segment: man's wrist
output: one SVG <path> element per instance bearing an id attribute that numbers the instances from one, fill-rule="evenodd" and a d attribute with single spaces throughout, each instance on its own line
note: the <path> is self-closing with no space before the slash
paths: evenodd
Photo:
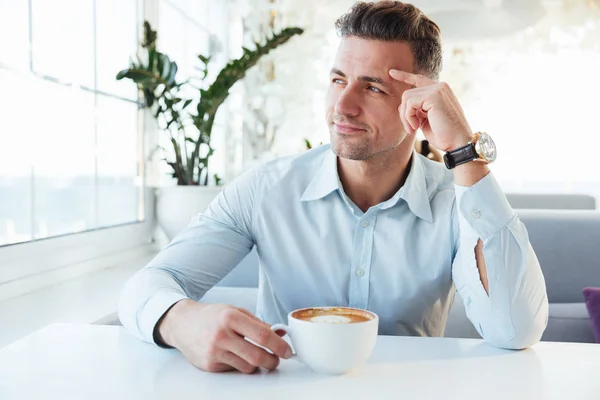
<path id="1" fill-rule="evenodd" d="M 461 134 L 454 143 L 446 152 L 450 152 L 466 146 L 467 145 L 473 140 L 474 136 L 473 134 Z"/>
<path id="2" fill-rule="evenodd" d="M 468 163 L 457 165 L 452 171 L 454 174 L 454 183 L 460 186 L 472 186 L 484 178 L 488 174 L 491 172 L 487 165 L 479 162 L 468 162 Z"/>
<path id="3" fill-rule="evenodd" d="M 470 187 L 474 185 L 486 176 L 490 172 L 489 168 L 486 163 L 476 162 L 469 162 L 457 166 L 452 170 L 454 175 L 454 183 L 460 186 Z"/>
<path id="4" fill-rule="evenodd" d="M 158 345 L 166 347 L 173 347 L 177 348 L 177 342 L 176 337 L 178 322 L 189 307 L 197 302 L 190 299 L 182 299 L 171 306 L 163 315 L 156 324 L 154 331 L 154 340 Z"/>

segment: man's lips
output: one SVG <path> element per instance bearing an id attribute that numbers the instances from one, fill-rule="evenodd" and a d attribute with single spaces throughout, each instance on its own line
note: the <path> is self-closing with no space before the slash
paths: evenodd
<path id="1" fill-rule="evenodd" d="M 346 124 L 342 124 L 334 123 L 334 128 L 336 132 L 340 133 L 349 134 L 353 133 L 362 132 L 366 130 L 352 125 Z"/>

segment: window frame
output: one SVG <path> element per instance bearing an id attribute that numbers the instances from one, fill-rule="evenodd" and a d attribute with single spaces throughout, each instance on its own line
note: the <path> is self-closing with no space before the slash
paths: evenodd
<path id="1" fill-rule="evenodd" d="M 154 242 L 156 223 L 154 215 L 154 189 L 148 185 L 147 170 L 153 168 L 148 159 L 148 151 L 156 142 L 157 132 L 152 127 L 148 113 L 145 109 L 138 109 L 137 152 L 138 175 L 141 179 L 139 194 L 144 213 L 138 212 L 136 221 L 110 226 L 94 228 L 84 231 L 14 243 L 0 245 L 0 287 L 22 280 L 24 282 L 19 292 L 27 292 L 27 278 L 39 277 L 64 268 L 119 253 L 138 249 L 146 254 L 148 245 Z M 138 25 L 154 11 L 156 0 L 135 0 L 137 8 L 136 24 Z M 31 68 L 31 58 L 29 68 L 26 72 L 32 76 L 59 84 L 71 85 L 35 72 Z M 124 101 L 136 102 L 91 88 L 81 87 L 81 89 L 99 95 L 109 96 Z M 15 69 L 0 62 L 0 68 L 11 71 Z M 140 34 L 138 33 L 138 48 L 141 41 Z M 31 22 L 31 8 L 29 12 Z"/>
<path id="2" fill-rule="evenodd" d="M 155 216 L 155 187 L 162 183 L 160 165 L 151 159 L 152 151 L 159 143 L 160 133 L 153 117 L 148 110 L 138 109 L 138 155 L 139 175 L 142 180 L 142 190 L 144 205 L 144 216 L 138 215 L 139 221 L 115 226 L 101 227 L 80 232 L 10 244 L 0 246 L 0 288 L 6 288 L 5 293 L 0 293 L 0 300 L 22 293 L 26 293 L 37 288 L 66 280 L 90 271 L 109 267 L 115 264 L 115 259 L 124 260 L 156 253 L 160 245 L 165 244 L 165 238 L 157 228 L 157 222 Z M 138 40 L 138 50 L 141 41 L 142 33 L 142 21 L 147 20 L 154 26 L 158 26 L 158 12 L 160 0 L 134 0 L 137 6 Z M 102 95 L 115 96 L 101 91 L 83 87 L 82 88 Z M 229 55 L 228 38 L 224 43 L 224 55 Z M 210 21 L 208 28 L 212 30 L 219 21 Z M 38 74 L 37 76 L 52 80 L 52 77 L 44 77 Z M 120 97 L 116 95 L 120 100 L 131 101 Z M 225 136 L 230 134 L 226 128 Z M 29 73 L 35 74 L 30 68 Z"/>

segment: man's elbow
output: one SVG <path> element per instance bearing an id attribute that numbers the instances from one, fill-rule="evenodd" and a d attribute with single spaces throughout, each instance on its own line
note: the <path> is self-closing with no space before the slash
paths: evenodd
<path id="1" fill-rule="evenodd" d="M 527 331 L 517 332 L 510 338 L 494 337 L 487 340 L 492 345 L 499 348 L 511 350 L 520 350 L 528 348 L 539 342 L 545 328 L 536 327 L 528 329 Z"/>
<path id="2" fill-rule="evenodd" d="M 138 328 L 137 323 L 137 315 L 135 311 L 136 309 L 134 302 L 131 285 L 133 279 L 130 279 L 126 284 L 122 290 L 120 294 L 119 299 L 117 305 L 117 315 L 122 325 L 130 331 L 134 331 L 134 328 Z"/>
<path id="3" fill-rule="evenodd" d="M 523 316 L 513 319 L 513 328 L 510 334 L 490 335 L 487 341 L 494 346 L 500 348 L 514 350 L 519 350 L 529 348 L 540 341 L 547 326 L 548 318 L 548 304 L 546 303 L 535 315 Z"/>

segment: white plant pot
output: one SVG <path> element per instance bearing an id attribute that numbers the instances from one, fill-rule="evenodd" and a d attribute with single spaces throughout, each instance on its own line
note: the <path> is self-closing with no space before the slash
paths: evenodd
<path id="1" fill-rule="evenodd" d="M 170 186 L 168 187 L 162 187 L 157 189 L 157 194 L 156 215 L 158 223 L 169 240 L 173 239 L 180 231 L 187 227 L 194 216 L 205 211 L 210 203 L 222 190 L 222 186 Z"/>

